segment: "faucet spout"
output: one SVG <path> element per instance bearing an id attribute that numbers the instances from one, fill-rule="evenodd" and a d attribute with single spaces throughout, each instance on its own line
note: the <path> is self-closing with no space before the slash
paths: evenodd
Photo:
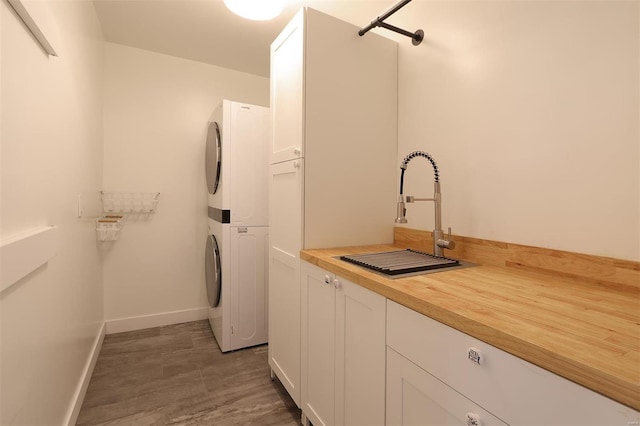
<path id="1" fill-rule="evenodd" d="M 402 194 L 400 194 L 398 199 L 397 206 L 397 216 L 395 220 L 395 223 L 407 223 L 407 220 L 405 216 L 406 212 L 405 204 L 403 199 Z"/>
<path id="2" fill-rule="evenodd" d="M 434 201 L 435 224 L 433 233 L 434 249 L 434 255 L 442 257 L 444 254 L 444 249 L 454 249 L 455 243 L 451 238 L 451 232 L 449 227 L 449 234 L 447 239 L 444 238 L 444 233 L 442 229 L 441 208 L 441 191 L 439 177 L 439 171 L 436 163 L 431 155 L 423 151 L 414 151 L 406 156 L 401 163 L 400 193 L 397 207 L 398 213 L 395 223 L 407 223 L 405 216 L 406 210 L 403 198 L 403 194 L 404 174 L 410 161 L 414 158 L 419 157 L 424 157 L 430 162 L 434 170 L 434 194 L 433 198 L 417 198 L 410 196 L 406 196 L 406 202 L 411 203 L 417 201 Z"/>

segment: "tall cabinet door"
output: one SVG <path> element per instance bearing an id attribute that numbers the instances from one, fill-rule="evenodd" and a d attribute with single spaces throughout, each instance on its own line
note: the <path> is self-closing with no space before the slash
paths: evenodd
<path id="1" fill-rule="evenodd" d="M 271 46 L 271 97 L 272 131 L 270 159 L 270 163 L 273 164 L 304 156 L 303 149 L 303 133 L 304 99 L 303 95 L 304 75 L 303 67 L 304 51 L 304 10 L 301 10 L 285 28 Z"/>
<path id="2" fill-rule="evenodd" d="M 336 402 L 335 425 L 364 425 L 373 426 L 385 424 L 386 309 L 386 298 L 338 276 L 336 295 L 336 386 L 335 396 Z"/>
<path id="3" fill-rule="evenodd" d="M 317 267 L 306 262 L 301 262 L 301 276 L 302 310 L 301 328 L 302 340 L 301 351 L 302 377 L 301 384 L 302 410 L 314 426 L 323 426 L 335 424 L 334 416 L 335 408 L 335 336 L 336 330 L 335 301 L 335 276 Z"/>
<path id="4" fill-rule="evenodd" d="M 303 159 L 270 165 L 270 204 L 269 291 L 269 364 L 298 406 L 300 402 L 300 266 L 299 254 L 302 244 L 302 205 L 303 189 L 302 185 L 303 167 Z"/>

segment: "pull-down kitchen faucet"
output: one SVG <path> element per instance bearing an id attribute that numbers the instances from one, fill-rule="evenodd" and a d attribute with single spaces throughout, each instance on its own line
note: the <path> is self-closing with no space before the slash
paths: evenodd
<path id="1" fill-rule="evenodd" d="M 399 198 L 398 197 L 396 223 L 407 223 L 405 215 L 406 213 L 405 202 L 410 203 L 417 201 L 434 201 L 435 211 L 435 225 L 433 233 L 434 247 L 434 255 L 442 257 L 445 249 L 451 249 L 455 248 L 455 243 L 451 238 L 451 227 L 449 230 L 447 239 L 444 238 L 441 221 L 441 194 L 438 168 L 436 163 L 429 153 L 421 151 L 414 151 L 405 157 L 400 166 L 401 170 Z M 416 157 L 424 157 L 430 162 L 434 170 L 434 194 L 433 198 L 418 198 L 411 196 L 407 196 L 403 200 L 403 192 L 404 174 L 407 168 L 408 162 Z"/>

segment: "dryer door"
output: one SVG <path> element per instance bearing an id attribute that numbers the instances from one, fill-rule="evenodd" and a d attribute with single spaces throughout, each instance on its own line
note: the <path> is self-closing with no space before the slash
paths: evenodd
<path id="1" fill-rule="evenodd" d="M 205 270 L 206 286 L 208 301 L 211 308 L 217 307 L 220 303 L 221 291 L 221 270 L 220 253 L 215 235 L 209 235 L 207 239 L 206 248 Z"/>
<path id="2" fill-rule="evenodd" d="M 208 128 L 206 143 L 205 161 L 206 177 L 208 191 L 211 195 L 216 193 L 219 185 L 221 170 L 221 138 L 219 126 L 217 122 L 210 122 Z"/>

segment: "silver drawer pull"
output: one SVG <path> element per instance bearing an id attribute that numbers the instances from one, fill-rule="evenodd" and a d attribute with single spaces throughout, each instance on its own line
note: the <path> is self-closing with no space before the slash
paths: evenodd
<path id="1" fill-rule="evenodd" d="M 480 420 L 479 415 L 475 413 L 470 412 L 466 414 L 466 425 L 469 426 L 482 426 Z"/>
<path id="2" fill-rule="evenodd" d="M 481 364 L 482 358 L 481 353 L 477 348 L 471 347 L 469 348 L 468 349 L 468 359 L 473 362 L 479 365 Z"/>

